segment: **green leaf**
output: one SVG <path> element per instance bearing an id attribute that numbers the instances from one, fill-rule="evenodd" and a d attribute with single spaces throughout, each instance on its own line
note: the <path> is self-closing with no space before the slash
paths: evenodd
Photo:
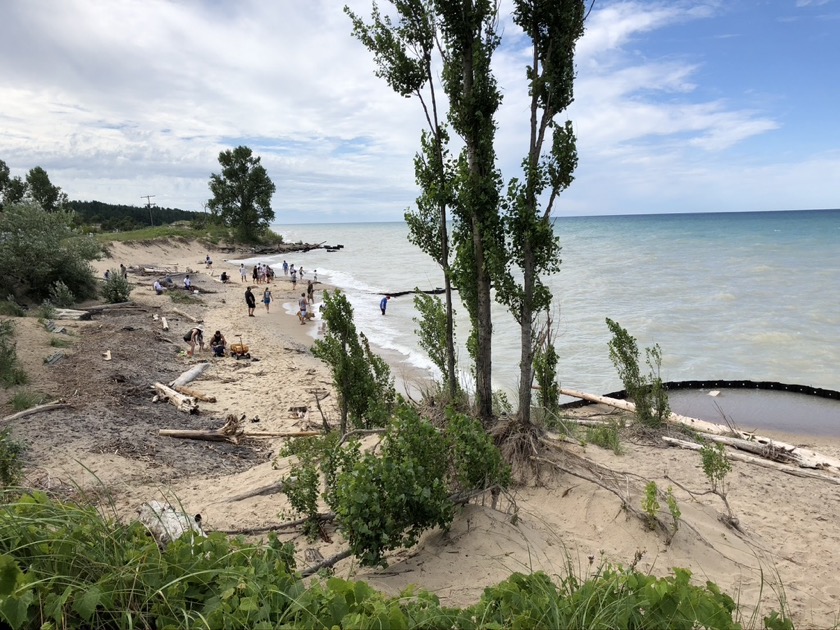
<path id="1" fill-rule="evenodd" d="M 102 595 L 100 587 L 94 584 L 86 591 L 79 596 L 75 598 L 73 606 L 74 611 L 82 617 L 86 621 L 90 621 L 94 614 Z"/>
<path id="2" fill-rule="evenodd" d="M 14 559 L 4 554 L 0 556 L 0 596 L 4 596 L 11 595 L 15 590 L 19 581 L 23 574 Z"/>

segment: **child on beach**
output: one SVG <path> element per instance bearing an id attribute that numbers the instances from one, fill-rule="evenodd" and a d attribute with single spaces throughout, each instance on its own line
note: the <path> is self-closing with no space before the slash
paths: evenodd
<path id="1" fill-rule="evenodd" d="M 308 304 L 305 292 L 301 294 L 299 301 L 299 310 L 298 314 L 300 321 L 301 325 L 305 324 L 307 320 L 311 318 L 311 316 L 308 312 Z"/>
<path id="2" fill-rule="evenodd" d="M 264 291 L 263 298 L 263 302 L 265 306 L 267 314 L 269 311 L 269 309 L 272 298 L 272 295 L 270 290 L 267 286 Z"/>
<path id="3" fill-rule="evenodd" d="M 307 299 L 310 304 L 314 304 L 314 286 L 312 280 L 309 280 L 307 286 Z"/>

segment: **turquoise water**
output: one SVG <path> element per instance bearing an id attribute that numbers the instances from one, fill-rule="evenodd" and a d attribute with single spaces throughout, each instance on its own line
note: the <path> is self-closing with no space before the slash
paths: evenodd
<path id="1" fill-rule="evenodd" d="M 546 281 L 555 296 L 558 329 L 559 376 L 563 386 L 602 394 L 622 388 L 608 357 L 606 317 L 615 319 L 638 339 L 641 348 L 658 343 L 662 350 L 664 380 L 721 379 L 770 380 L 840 390 L 840 211 L 803 211 L 793 212 L 688 214 L 559 218 L 554 225 L 563 246 L 561 272 Z M 317 269 L 319 279 L 344 288 L 354 306 L 358 326 L 376 345 L 391 350 L 411 365 L 431 368 L 413 337 L 415 310 L 410 296 L 392 299 L 385 317 L 380 316 L 378 305 L 381 293 L 442 286 L 441 274 L 432 261 L 406 241 L 407 227 L 401 223 L 274 226 L 287 240 L 345 245 L 340 252 L 314 251 L 290 255 L 287 260 L 310 271 Z M 518 376 L 518 327 L 503 307 L 494 310 L 494 386 L 514 392 Z M 466 338 L 465 309 L 457 305 L 461 343 Z M 467 354 L 461 350 L 461 367 L 469 384 Z M 264 260 L 282 264 L 282 257 Z"/>

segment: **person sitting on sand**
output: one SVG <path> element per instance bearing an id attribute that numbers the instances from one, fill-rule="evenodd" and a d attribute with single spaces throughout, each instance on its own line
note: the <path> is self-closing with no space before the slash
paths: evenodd
<path id="1" fill-rule="evenodd" d="M 184 278 L 183 282 L 185 290 L 190 291 L 192 288 L 192 283 L 189 274 L 187 274 Z"/>
<path id="2" fill-rule="evenodd" d="M 184 339 L 190 343 L 190 350 L 186 353 L 191 358 L 194 354 L 196 344 L 203 351 L 205 346 L 203 338 L 203 326 L 199 325 L 199 326 L 194 327 L 185 335 Z"/>
<path id="3" fill-rule="evenodd" d="M 210 341 L 210 346 L 213 352 L 215 357 L 224 357 L 226 349 L 226 339 L 218 329 L 214 334 Z"/>
<path id="4" fill-rule="evenodd" d="M 153 287 L 157 295 L 161 295 L 164 291 L 164 288 L 158 280 L 155 280 Z"/>
<path id="5" fill-rule="evenodd" d="M 221 282 L 226 284 L 229 280 L 229 278 L 228 274 L 224 271 L 221 273 L 220 280 L 223 281 Z"/>

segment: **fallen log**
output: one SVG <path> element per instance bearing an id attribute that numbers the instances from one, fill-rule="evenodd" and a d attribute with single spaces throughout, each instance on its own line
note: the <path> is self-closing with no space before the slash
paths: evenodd
<path id="1" fill-rule="evenodd" d="M 198 405 L 194 398 L 184 395 L 161 383 L 154 383 L 152 387 L 163 397 L 180 411 L 191 414 L 198 413 Z"/>
<path id="2" fill-rule="evenodd" d="M 188 370 L 184 372 L 169 384 L 170 387 L 176 388 L 186 385 L 199 377 L 210 367 L 210 363 L 204 362 L 195 365 Z"/>
<path id="3" fill-rule="evenodd" d="M 63 309 L 55 309 L 55 319 L 60 320 L 91 320 L 91 313 L 85 310 Z"/>
<path id="4" fill-rule="evenodd" d="M 194 317 L 177 308 L 175 308 L 171 311 L 195 323 L 199 323 L 203 322 L 203 319 Z"/>
<path id="5" fill-rule="evenodd" d="M 730 436 L 761 445 L 774 452 L 784 451 L 789 456 L 791 465 L 795 465 L 799 467 L 823 470 L 836 474 L 840 474 L 840 460 L 820 453 L 766 437 L 742 431 L 723 425 L 671 413 L 667 419 L 671 423 L 684 425 L 706 434 L 722 436 Z M 608 405 L 631 412 L 635 412 L 635 404 L 628 401 L 561 388 L 560 393 L 565 395 Z"/>
<path id="6" fill-rule="evenodd" d="M 259 487 L 233 497 L 227 500 L 227 502 L 238 502 L 250 498 L 261 496 L 267 496 L 286 491 L 287 486 L 287 482 L 279 482 Z"/>
<path id="7" fill-rule="evenodd" d="M 10 415 L 0 419 L 0 424 L 20 419 L 32 415 L 44 412 L 71 407 L 70 405 L 62 402 L 53 402 L 36 406 Z"/>
<path id="8" fill-rule="evenodd" d="M 840 485 L 840 479 L 830 476 L 797 468 L 792 468 L 789 466 L 757 457 L 736 453 L 729 452 L 725 456 L 731 460 L 750 464 L 779 471 L 794 476 L 825 481 L 836 485 Z M 689 450 L 698 451 L 702 449 L 702 446 L 696 443 L 663 436 L 663 440 L 670 445 L 676 447 Z"/>
<path id="9" fill-rule="evenodd" d="M 215 403 L 217 399 L 215 396 L 208 395 L 193 389 L 189 388 L 185 386 L 177 385 L 172 388 L 180 393 L 193 398 L 200 401 L 205 402 Z"/>

